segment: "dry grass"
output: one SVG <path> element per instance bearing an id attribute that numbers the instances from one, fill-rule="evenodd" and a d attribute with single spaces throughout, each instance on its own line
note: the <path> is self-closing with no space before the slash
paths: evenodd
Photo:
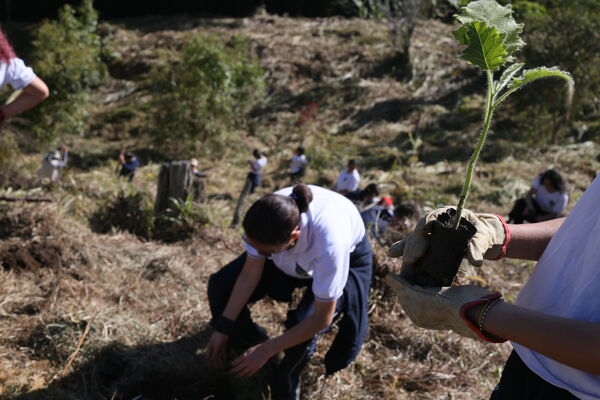
<path id="1" fill-rule="evenodd" d="M 49 205 L 0 204 L 0 397 L 20 399 L 203 399 L 216 394 L 216 398 L 258 399 L 264 396 L 264 375 L 248 380 L 236 380 L 207 368 L 202 352 L 210 334 L 206 285 L 209 276 L 243 251 L 238 232 L 227 228 L 247 169 L 246 154 L 231 152 L 219 158 L 201 160 L 201 167 L 209 172 L 207 191 L 210 200 L 201 206 L 211 223 L 189 240 L 172 244 L 147 241 L 117 230 L 101 235 L 91 231 L 87 222 L 92 213 L 122 192 L 154 196 L 158 163 L 144 166 L 132 185 L 115 179 L 115 158 L 122 142 L 133 148 L 144 146 L 143 138 L 125 137 L 124 131 L 139 123 L 140 115 L 135 109 L 131 120 L 99 126 L 97 133 L 118 141 L 111 144 L 99 137 L 90 139 L 68 138 L 74 151 L 98 158 L 97 166 L 68 170 L 61 185 L 51 191 L 56 202 Z M 139 69 L 154 61 L 157 49 L 176 49 L 188 32 L 210 32 L 224 39 L 234 34 L 249 35 L 267 73 L 271 94 L 256 122 L 254 135 L 239 132 L 248 148 L 266 148 L 270 162 L 265 186 L 250 200 L 285 184 L 286 161 L 299 143 L 307 147 L 310 163 L 307 181 L 326 185 L 333 181 L 348 157 L 361 157 L 367 166 L 361 171 L 366 182 L 376 182 L 397 200 L 416 198 L 427 209 L 456 202 L 465 164 L 443 161 L 426 166 L 414 158 L 407 163 L 396 148 L 412 132 L 432 126 L 448 112 L 436 101 L 466 84 L 465 65 L 456 61 L 456 47 L 446 39 L 450 28 L 440 23 L 417 27 L 414 51 L 419 80 L 413 88 L 377 71 L 377 63 L 392 54 L 383 23 L 340 19 L 307 20 L 260 16 L 248 19 L 179 20 L 150 19 L 138 21 L 134 29 L 116 25 L 105 27 L 107 36 L 121 53 L 117 65 Z M 369 337 L 359 357 L 352 365 L 324 382 L 322 360 L 333 333 L 325 335 L 304 376 L 305 399 L 486 399 L 495 385 L 511 345 L 489 345 L 462 338 L 452 333 L 425 331 L 412 325 L 380 278 L 385 272 L 399 269 L 398 261 L 386 257 L 385 248 L 375 244 L 378 269 L 371 296 L 371 325 Z M 527 161 L 509 159 L 496 163 L 481 163 L 467 208 L 506 214 L 513 200 L 525 191 L 534 175 L 554 165 L 564 172 L 576 201 L 600 168 L 596 143 L 529 151 Z M 509 300 L 513 299 L 533 268 L 532 262 L 502 261 L 465 271 L 461 280 L 502 291 Z M 105 111 L 139 101 L 142 105 L 149 94 L 129 93 L 136 81 L 116 79 L 97 93 L 96 119 Z M 280 333 L 287 306 L 266 299 L 253 307 L 253 316 L 273 335 Z M 299 111 L 311 99 L 320 103 L 317 119 L 301 127 L 296 126 Z M 32 178 L 39 156 L 25 157 L 24 175 Z M 102 103 L 111 92 L 119 94 L 109 104 Z M 72 372 L 61 374 L 72 359 Z M 454 83 L 440 88 L 443 81 Z M 473 133 L 476 126 L 464 130 Z"/>
<path id="2" fill-rule="evenodd" d="M 253 381 L 233 382 L 225 376 L 208 370 L 202 355 L 209 333 L 207 326 L 209 315 L 205 290 L 208 276 L 243 251 L 237 232 L 225 228 L 207 227 L 191 240 L 171 245 L 143 241 L 132 235 L 118 232 L 102 235 L 91 232 L 88 227 L 69 215 L 73 206 L 51 205 L 3 205 L 0 210 L 2 226 L 0 285 L 0 349 L 1 359 L 0 392 L 3 396 L 24 399 L 52 398 L 91 399 L 129 399 L 141 394 L 150 399 L 195 398 L 221 392 L 221 396 L 234 396 L 221 390 L 232 388 L 250 396 L 261 396 L 247 388 L 261 389 L 262 376 Z M 397 260 L 387 258 L 384 248 L 375 243 L 379 275 L 375 280 L 371 298 L 371 328 L 369 337 L 359 358 L 348 368 L 322 383 L 322 358 L 333 335 L 328 333 L 321 341 L 318 352 L 307 369 L 305 385 L 307 395 L 341 399 L 485 399 L 496 382 L 511 345 L 489 345 L 461 338 L 451 333 L 420 330 L 411 324 L 381 279 L 384 270 L 398 270 Z M 501 184 L 508 175 L 511 181 L 526 184 L 533 165 L 507 160 L 503 163 L 482 165 L 470 207 L 506 213 L 510 204 L 511 186 Z M 503 292 L 509 300 L 514 298 L 533 267 L 532 263 L 509 260 L 486 265 L 480 270 L 466 270 L 462 279 L 465 283 L 482 284 Z M 591 180 L 588 168 L 599 166 L 590 158 L 597 150 L 597 145 L 539 154 L 539 168 L 554 161 L 566 171 L 576 199 Z M 437 181 L 456 182 L 463 169 L 463 165 L 443 163 L 435 166 L 374 173 L 392 181 L 410 173 L 414 181 L 404 183 L 409 193 L 426 196 Z M 253 307 L 254 316 L 273 335 L 281 332 L 286 306 L 266 300 Z M 74 371 L 64 377 L 60 375 L 75 351 L 88 322 L 90 330 L 73 362 Z M 493 188 L 507 191 L 493 197 L 501 202 L 496 204 L 486 200 Z M 41 250 L 54 249 L 51 259 L 38 258 Z M 30 255 L 17 264 L 15 254 Z M 455 196 L 446 193 L 446 201 L 453 201 Z"/>

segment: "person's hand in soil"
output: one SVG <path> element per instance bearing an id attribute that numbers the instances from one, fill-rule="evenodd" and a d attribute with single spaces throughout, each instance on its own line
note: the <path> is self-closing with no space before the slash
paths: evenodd
<path id="1" fill-rule="evenodd" d="M 215 331 L 212 335 L 209 341 L 207 348 L 207 353 L 208 363 L 210 368 L 224 368 L 226 361 L 226 350 L 228 342 L 229 337 L 226 335 Z"/>
<path id="2" fill-rule="evenodd" d="M 510 236 L 508 226 L 502 217 L 492 214 L 475 213 L 464 208 L 461 216 L 476 227 L 477 231 L 469 243 L 466 257 L 470 264 L 479 268 L 483 263 L 483 259 L 497 259 L 504 255 Z M 442 207 L 424 214 L 419 220 L 413 232 L 406 238 L 393 244 L 389 250 L 389 256 L 394 257 L 403 257 L 403 264 L 413 264 L 426 253 L 428 246 L 428 237 L 433 222 L 440 215 L 452 207 Z"/>
<path id="3" fill-rule="evenodd" d="M 243 377 L 250 377 L 263 367 L 266 363 L 273 355 L 266 342 L 252 347 L 247 350 L 232 362 L 232 368 L 229 372 L 238 378 Z"/>
<path id="4" fill-rule="evenodd" d="M 425 329 L 442 330 L 451 330 L 462 336 L 490 342 L 501 342 L 505 340 L 479 331 L 478 323 L 481 318 L 480 311 L 487 305 L 493 306 L 492 302 L 501 298 L 501 294 L 497 292 L 491 292 L 481 287 L 472 285 L 445 287 L 424 287 L 413 285 L 397 275 L 389 274 L 386 280 L 398 295 L 401 305 L 408 316 L 414 324 Z M 474 314 L 472 310 L 477 310 Z"/>

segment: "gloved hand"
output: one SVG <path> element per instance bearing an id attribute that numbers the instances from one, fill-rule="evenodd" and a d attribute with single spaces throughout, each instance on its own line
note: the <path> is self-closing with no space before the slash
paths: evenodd
<path id="1" fill-rule="evenodd" d="M 438 330 L 451 330 L 462 336 L 489 342 L 499 343 L 505 341 L 504 339 L 486 335 L 466 317 L 467 310 L 472 307 L 495 300 L 502 296 L 497 291 L 493 293 L 480 287 L 471 285 L 440 288 L 430 287 L 426 288 L 412 284 L 397 275 L 387 274 L 387 283 L 393 288 L 398 295 L 401 304 L 404 310 L 414 324 L 422 328 Z"/>
<path id="2" fill-rule="evenodd" d="M 499 259 L 506 253 L 506 246 L 510 240 L 510 232 L 506 223 L 502 217 L 492 214 L 475 213 L 463 208 L 461 216 L 474 225 L 477 231 L 469 243 L 466 257 L 470 264 L 479 268 L 483 263 L 483 259 Z M 431 230 L 431 224 L 441 214 L 454 207 L 441 207 L 424 214 L 419 220 L 413 232 L 406 238 L 393 244 L 389 250 L 389 256 L 394 257 L 403 257 L 404 264 L 412 264 L 426 253 L 428 245 L 428 235 Z"/>

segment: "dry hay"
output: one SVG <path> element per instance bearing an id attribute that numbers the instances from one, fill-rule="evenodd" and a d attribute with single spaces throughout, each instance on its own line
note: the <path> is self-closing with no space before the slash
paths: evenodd
<path id="1" fill-rule="evenodd" d="M 11 226 L 0 243 L 1 248 L 19 242 L 26 248 L 36 243 L 60 243 L 60 262 L 47 269 L 39 260 L 40 267 L 0 269 L 0 395 L 7 398 L 30 399 L 130 399 L 142 395 L 144 399 L 195 399 L 215 395 L 224 398 L 262 398 L 269 398 L 264 375 L 248 380 L 233 380 L 221 372 L 208 370 L 203 354 L 210 332 L 206 326 L 210 316 L 206 295 L 207 277 L 244 250 L 237 232 L 216 227 L 206 228 L 191 240 L 174 244 L 146 242 L 128 233 L 94 234 L 87 226 L 74 222 L 53 205 L 3 207 L 0 219 Z M 305 398 L 326 399 L 455 399 L 474 400 L 487 398 L 498 379 L 511 345 L 490 345 L 462 338 L 452 333 L 422 330 L 412 325 L 381 278 L 389 271 L 398 271 L 398 260 L 387 257 L 386 246 L 374 242 L 376 268 L 371 300 L 369 337 L 358 359 L 346 369 L 323 381 L 323 358 L 337 328 L 321 338 L 315 355 L 304 375 Z M 511 302 L 534 266 L 532 262 L 504 261 L 487 263 L 482 269 L 464 268 L 461 282 L 481 285 L 502 291 Z M 251 307 L 255 320 L 266 328 L 270 336 L 280 334 L 288 306 L 267 299 Z M 426 186 L 435 182 L 435 175 L 449 176 L 447 170 L 462 171 L 455 165 L 442 165 L 419 172 L 412 178 Z M 590 178 L 565 161 L 577 196 Z M 75 352 L 88 323 L 90 328 L 69 372 L 63 377 L 63 371 Z M 509 166 L 504 163 L 491 170 L 481 169 L 493 181 L 496 168 L 507 173 Z M 475 209 L 491 207 L 474 194 Z M 522 164 L 515 163 L 515 176 L 524 175 Z"/>

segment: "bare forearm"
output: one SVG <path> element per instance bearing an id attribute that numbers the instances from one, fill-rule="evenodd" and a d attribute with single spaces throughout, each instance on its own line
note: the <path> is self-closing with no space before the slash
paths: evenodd
<path id="1" fill-rule="evenodd" d="M 520 344 L 537 352 L 568 366 L 600 376 L 600 343 L 598 339 L 600 335 L 600 324 L 557 317 L 533 311 L 507 303 L 499 303 L 492 308 L 487 316 L 483 327 L 485 331 Z"/>
<path id="2" fill-rule="evenodd" d="M 327 321 L 320 319 L 313 314 L 312 316 L 302 321 L 292 328 L 288 330 L 283 334 L 268 341 L 264 344 L 269 348 L 272 355 L 276 354 L 308 340 L 319 332 L 327 327 L 328 325 Z"/>
<path id="3" fill-rule="evenodd" d="M 14 116 L 23 112 L 31 108 L 43 100 L 48 97 L 49 92 L 47 87 L 43 81 L 36 77 L 27 87 L 23 88 L 21 93 L 11 102 L 1 107 L 6 117 Z"/>
<path id="4" fill-rule="evenodd" d="M 308 340 L 331 324 L 335 313 L 336 305 L 336 301 L 326 302 L 315 301 L 315 310 L 313 314 L 290 329 L 280 336 L 268 341 L 265 344 L 272 355 L 284 350 L 292 347 Z"/>
<path id="5" fill-rule="evenodd" d="M 258 271 L 256 266 L 250 266 L 252 267 L 245 266 L 237 279 L 226 307 L 223 313 L 225 317 L 232 320 L 236 320 L 243 307 L 247 304 L 250 297 L 256 288 L 263 272 L 261 267 Z"/>
<path id="6" fill-rule="evenodd" d="M 563 222 L 565 218 L 561 218 L 532 224 L 510 224 L 509 227 L 511 235 L 511 239 L 507 247 L 506 257 L 527 260 L 538 260 L 554 234 Z"/>

